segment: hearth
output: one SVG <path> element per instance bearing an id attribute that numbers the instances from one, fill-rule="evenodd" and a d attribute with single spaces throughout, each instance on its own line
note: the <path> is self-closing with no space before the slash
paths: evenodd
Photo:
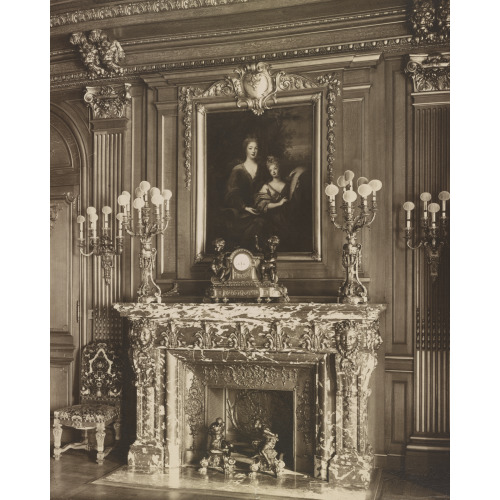
<path id="1" fill-rule="evenodd" d="M 343 486 L 367 488 L 374 460 L 367 439 L 367 401 L 370 391 L 368 386 L 371 374 L 377 364 L 376 351 L 381 341 L 378 320 L 383 305 L 289 304 L 116 304 L 116 309 L 130 320 L 130 358 L 136 379 L 137 393 L 137 437 L 129 452 L 129 465 L 137 470 L 160 470 L 198 463 L 206 450 L 208 427 L 219 416 L 226 422 L 225 438 L 237 443 L 239 453 L 244 453 L 249 441 L 248 428 L 258 411 L 270 419 L 273 432 L 283 435 L 282 450 L 287 468 Z"/>

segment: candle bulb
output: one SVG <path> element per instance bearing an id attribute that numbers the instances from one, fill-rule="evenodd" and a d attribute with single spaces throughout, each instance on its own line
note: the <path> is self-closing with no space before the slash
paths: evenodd
<path id="1" fill-rule="evenodd" d="M 80 227 L 79 228 L 80 233 L 79 234 L 79 238 L 83 240 L 83 225 L 85 221 L 85 217 L 81 215 L 80 214 L 77 218 L 77 223 L 78 223 Z"/>
<path id="2" fill-rule="evenodd" d="M 428 218 L 428 203 L 431 199 L 431 194 L 427 192 L 425 192 L 420 195 L 420 199 L 424 202 L 424 212 L 423 216 L 425 220 L 426 219 Z"/>
<path id="3" fill-rule="evenodd" d="M 108 229 L 109 226 L 108 221 L 108 217 L 109 215 L 112 211 L 111 207 L 107 206 L 105 206 L 102 208 L 102 212 L 104 215 L 104 229 Z"/>
<path id="4" fill-rule="evenodd" d="M 403 204 L 403 208 L 406 212 L 406 226 L 409 230 L 411 227 L 411 212 L 415 207 L 414 203 L 408 201 Z"/>
<path id="5" fill-rule="evenodd" d="M 344 193 L 343 194 L 343 200 L 348 203 L 347 204 L 347 213 L 351 215 L 352 208 L 351 204 L 357 199 L 357 195 L 353 190 L 349 190 Z"/>
<path id="6" fill-rule="evenodd" d="M 447 191 L 441 191 L 438 195 L 438 197 L 441 201 L 442 218 L 445 219 L 446 217 L 446 201 L 450 199 L 450 193 Z"/>
<path id="7" fill-rule="evenodd" d="M 372 194 L 372 189 L 369 184 L 362 184 L 358 186 L 358 192 L 362 199 L 362 208 L 365 209 L 366 205 L 367 197 L 371 192 Z"/>
<path id="8" fill-rule="evenodd" d="M 123 217 L 124 217 L 123 213 L 119 213 L 116 216 L 117 221 L 118 219 L 118 238 L 120 238 L 123 236 L 122 231 L 122 227 Z"/>
<path id="9" fill-rule="evenodd" d="M 371 188 L 373 193 L 372 202 L 372 204 L 375 204 L 376 200 L 376 192 L 382 188 L 382 183 L 381 181 L 377 179 L 372 179 L 368 184 Z"/>
<path id="10" fill-rule="evenodd" d="M 170 200 L 172 196 L 172 192 L 168 189 L 164 189 L 162 192 L 162 195 L 165 201 L 166 206 L 165 204 L 166 213 L 168 214 L 169 212 L 169 208 Z"/>
<path id="11" fill-rule="evenodd" d="M 351 170 L 346 170 L 344 174 L 344 178 L 346 182 L 349 186 L 349 190 L 353 190 L 353 180 L 355 175 L 354 172 L 350 171 Z"/>
<path id="12" fill-rule="evenodd" d="M 431 212 L 431 227 L 434 228 L 436 227 L 436 214 L 439 210 L 440 208 L 438 203 L 430 203 L 428 207 L 428 211 Z"/>
<path id="13" fill-rule="evenodd" d="M 144 207 L 145 203 L 142 197 L 138 197 L 134 199 L 133 206 L 137 211 L 138 217 L 138 221 L 139 227 L 142 223 L 142 207 Z"/>
<path id="14" fill-rule="evenodd" d="M 325 194 L 328 196 L 330 205 L 333 210 L 335 210 L 335 197 L 338 192 L 339 192 L 339 189 L 335 184 L 331 183 L 326 186 L 325 190 Z"/>

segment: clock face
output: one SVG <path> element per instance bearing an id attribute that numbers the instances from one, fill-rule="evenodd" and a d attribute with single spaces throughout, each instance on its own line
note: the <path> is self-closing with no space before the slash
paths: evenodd
<path id="1" fill-rule="evenodd" d="M 245 253 L 239 253 L 234 256 L 233 261 L 233 265 L 236 270 L 241 271 L 245 271 L 250 267 L 251 263 L 250 257 Z"/>

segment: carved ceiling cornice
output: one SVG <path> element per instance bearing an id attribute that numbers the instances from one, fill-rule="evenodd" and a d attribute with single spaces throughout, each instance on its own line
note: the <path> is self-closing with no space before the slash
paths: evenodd
<path id="1" fill-rule="evenodd" d="M 435 53 L 433 54 L 410 54 L 409 60 L 405 69 L 405 73 L 412 78 L 413 84 L 413 91 L 417 93 L 421 93 L 437 91 L 450 91 L 450 60 L 449 53 Z"/>
<path id="2" fill-rule="evenodd" d="M 309 19 L 297 21 L 286 22 L 241 28 L 229 28 L 220 30 L 205 31 L 201 33 L 190 33 L 158 36 L 156 37 L 140 38 L 121 42 L 122 47 L 137 47 L 144 45 L 164 43 L 211 38 L 243 35 L 263 33 L 284 30 L 291 30 L 301 28 L 313 28 L 344 23 L 351 23 L 371 19 L 377 19 L 398 16 L 405 16 L 407 13 L 407 8 L 399 9 L 375 11 L 364 13 L 336 16 L 324 17 L 317 19 Z M 73 52 L 71 49 L 62 49 L 49 52 L 51 57 L 67 55 Z"/>
<path id="3" fill-rule="evenodd" d="M 123 77 L 105 78 L 100 78 L 99 82 L 103 84 L 117 83 L 118 82 L 139 80 L 142 75 L 204 68 L 242 65 L 259 61 L 268 62 L 340 55 L 352 53 L 371 53 L 375 52 L 404 54 L 415 48 L 416 42 L 413 36 L 400 36 L 381 39 L 361 41 L 292 50 L 284 50 L 232 57 L 223 57 L 166 63 L 156 63 L 123 67 Z M 51 80 L 51 86 L 52 90 L 82 86 L 93 82 L 89 79 L 86 72 L 76 72 L 60 75 L 52 75 Z M 419 50 L 425 50 L 444 51 L 448 50 L 448 45 L 439 43 L 420 43 Z"/>
<path id="4" fill-rule="evenodd" d="M 183 10 L 212 7 L 234 4 L 247 3 L 253 0 L 150 0 L 146 1 L 125 3 L 120 4 L 80 10 L 59 14 L 52 15 L 50 18 L 50 28 L 62 26 L 94 21 L 148 14 L 153 14 Z"/>

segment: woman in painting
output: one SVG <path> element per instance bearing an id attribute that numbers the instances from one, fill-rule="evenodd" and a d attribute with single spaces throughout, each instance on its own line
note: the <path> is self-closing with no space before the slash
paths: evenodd
<path id="1" fill-rule="evenodd" d="M 232 170 L 226 186 L 225 201 L 225 212 L 228 229 L 230 230 L 232 238 L 242 246 L 251 249 L 255 240 L 255 235 L 263 236 L 264 220 L 254 206 L 255 196 L 266 179 L 266 172 L 258 163 L 258 142 L 256 138 L 250 137 L 244 140 L 243 147 L 246 158 L 244 162 L 235 166 Z"/>
<path id="2" fill-rule="evenodd" d="M 268 236 L 277 235 L 283 240 L 289 243 L 294 234 L 293 228 L 295 213 L 300 209 L 296 195 L 299 184 L 299 178 L 305 170 L 302 166 L 293 170 L 284 181 L 281 176 L 279 160 L 273 156 L 268 156 L 266 162 L 266 164 L 271 180 L 263 184 L 256 196 L 255 206 L 258 212 L 264 215 L 265 223 L 265 232 Z"/>

